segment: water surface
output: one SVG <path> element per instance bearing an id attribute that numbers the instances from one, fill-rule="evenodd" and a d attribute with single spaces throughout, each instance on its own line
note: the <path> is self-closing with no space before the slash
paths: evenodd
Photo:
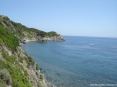
<path id="1" fill-rule="evenodd" d="M 30 42 L 26 44 L 23 46 L 26 52 L 33 57 L 43 70 L 47 79 L 59 87 L 90 87 L 90 84 L 98 83 L 103 84 L 107 84 L 111 83 L 112 84 L 117 83 L 117 39 L 111 38 L 104 38 L 84 37 L 65 37 L 65 40 L 67 41 L 61 42 L 51 42 L 51 41 L 43 43 L 37 42 Z"/>

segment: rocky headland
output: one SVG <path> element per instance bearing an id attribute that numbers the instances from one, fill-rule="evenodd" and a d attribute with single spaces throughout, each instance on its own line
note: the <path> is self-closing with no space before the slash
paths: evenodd
<path id="1" fill-rule="evenodd" d="M 54 85 L 53 85 L 46 80 L 43 74 L 40 70 L 40 68 L 38 64 L 29 56 L 27 55 L 21 47 L 21 44 L 30 41 L 46 41 L 50 40 L 57 41 L 62 41 L 64 40 L 63 36 L 52 31 L 53 32 L 46 32 L 33 28 L 29 28 L 25 26 L 20 23 L 12 22 L 14 21 L 10 20 L 7 16 L 0 16 L 0 87 L 54 87 Z"/>

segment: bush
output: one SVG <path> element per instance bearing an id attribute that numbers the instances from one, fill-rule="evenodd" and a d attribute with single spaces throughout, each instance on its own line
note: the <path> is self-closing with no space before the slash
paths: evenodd
<path id="1" fill-rule="evenodd" d="M 36 64 L 36 70 L 39 70 L 40 68 L 38 64 Z"/>

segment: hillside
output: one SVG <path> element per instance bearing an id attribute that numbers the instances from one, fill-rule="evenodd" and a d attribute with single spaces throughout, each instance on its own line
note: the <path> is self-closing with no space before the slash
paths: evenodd
<path id="1" fill-rule="evenodd" d="M 25 41 L 29 41 L 34 40 L 32 41 L 43 40 L 55 40 L 59 41 L 63 40 L 63 36 L 62 38 L 61 35 L 56 33 L 57 32 L 46 32 L 32 28 L 29 28 L 19 23 L 14 22 L 9 19 L 8 17 L 4 16 L 0 16 L 0 87 L 48 87 L 47 81 L 45 80 L 44 75 L 40 72 L 40 68 L 38 64 L 36 64 L 34 60 L 23 51 L 20 45 L 21 43 Z"/>

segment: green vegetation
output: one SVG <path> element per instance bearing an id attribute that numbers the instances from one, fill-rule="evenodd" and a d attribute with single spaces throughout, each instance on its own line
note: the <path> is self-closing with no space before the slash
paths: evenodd
<path id="1" fill-rule="evenodd" d="M 38 64 L 36 64 L 36 70 L 39 70 L 40 68 Z"/>
<path id="2" fill-rule="evenodd" d="M 40 80 L 43 80 L 44 79 L 43 76 L 44 78 L 43 74 L 40 74 Z"/>
<path id="3" fill-rule="evenodd" d="M 42 37 L 46 37 L 46 35 L 47 33 L 43 31 L 40 31 L 40 29 L 37 33 L 37 35 Z"/>
<path id="4" fill-rule="evenodd" d="M 0 79 L 0 86 L 3 87 L 7 87 L 5 82 L 4 81 Z"/>
<path id="5" fill-rule="evenodd" d="M 35 63 L 34 60 L 30 57 L 29 56 L 27 62 L 28 64 L 28 68 L 31 64 L 32 67 Z"/>
<path id="6" fill-rule="evenodd" d="M 18 39 L 10 32 L 9 33 L 8 29 L 5 29 L 1 24 L 0 27 L 0 45 L 5 44 L 3 45 L 7 46 L 10 50 L 15 51 L 17 46 L 19 45 Z"/>
<path id="7" fill-rule="evenodd" d="M 28 79 L 27 72 L 24 70 L 23 69 L 21 65 L 19 65 L 19 62 L 18 64 L 16 59 L 18 59 L 14 57 L 16 56 L 9 56 L 5 53 L 1 53 L 4 54 L 5 60 L 7 61 L 0 61 L 0 70 L 1 70 L 5 69 L 9 71 L 7 73 L 10 73 L 13 83 L 12 82 L 13 87 L 32 87 L 32 86 Z M 2 79 L 0 76 L 0 80 L 4 82 L 1 82 L 1 84 L 5 82 L 5 83 L 11 80 L 10 79 L 9 77 L 11 77 L 7 75 L 9 74 L 5 74 L 5 73 L 1 75 L 4 77 Z"/>
<path id="8" fill-rule="evenodd" d="M 17 38 L 20 40 L 24 39 L 25 37 L 31 39 L 32 38 L 36 38 L 37 39 L 39 37 L 48 37 L 59 36 L 59 34 L 57 34 L 57 33 L 53 31 L 49 32 L 45 32 L 41 30 L 33 28 L 29 28 L 25 26 L 20 23 L 18 23 L 11 21 L 8 17 L 4 17 L 0 16 L 0 36 L 1 34 L 0 38 L 3 38 L 1 42 L 4 40 L 6 40 L 3 42 L 7 42 L 6 43 L 10 48 L 14 49 L 16 47 L 18 39 L 17 41 Z M 10 45 L 13 44 L 14 44 L 14 46 Z M 15 42 L 13 42 L 14 39 Z M 8 35 L 6 35 L 7 33 Z M 7 43 L 8 41 L 8 45 Z M 9 36 L 9 39 L 8 37 Z"/>
<path id="9" fill-rule="evenodd" d="M 54 36 L 58 36 L 58 34 L 56 32 L 52 31 L 50 32 L 49 33 L 48 31 L 47 36 L 51 37 Z"/>

